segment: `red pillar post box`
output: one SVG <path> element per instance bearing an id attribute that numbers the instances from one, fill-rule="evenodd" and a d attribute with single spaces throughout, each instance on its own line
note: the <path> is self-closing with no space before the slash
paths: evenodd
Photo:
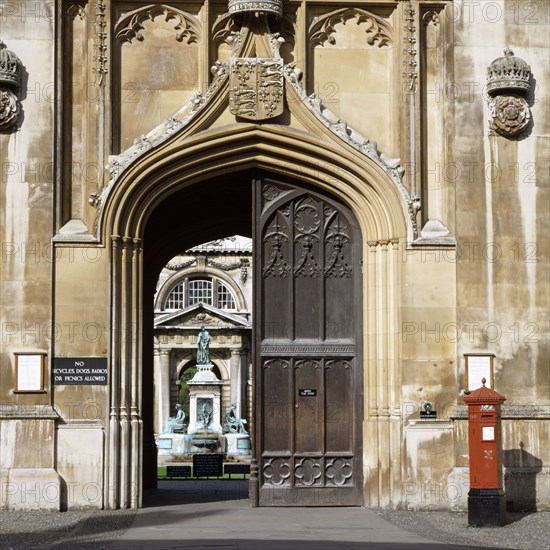
<path id="1" fill-rule="evenodd" d="M 479 526 L 499 526 L 505 524 L 505 498 L 503 488 L 501 434 L 501 404 L 506 398 L 492 389 L 485 387 L 486 380 L 482 379 L 483 386 L 464 397 L 464 401 L 468 406 L 470 485 L 468 496 L 468 524 Z"/>

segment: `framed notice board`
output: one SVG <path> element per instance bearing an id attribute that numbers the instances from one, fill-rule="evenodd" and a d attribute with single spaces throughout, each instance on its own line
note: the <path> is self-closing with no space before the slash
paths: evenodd
<path id="1" fill-rule="evenodd" d="M 471 354 L 464 354 L 465 360 L 465 387 L 466 391 L 472 391 L 482 387 L 482 379 L 485 378 L 485 387 L 493 389 L 493 362 L 494 354 L 487 353 L 483 354 L 479 353 L 473 353 Z"/>
<path id="2" fill-rule="evenodd" d="M 46 353 L 40 352 L 35 353 L 19 352 L 15 352 L 15 383 L 14 392 L 18 393 L 31 392 L 45 392 L 44 387 L 44 366 Z"/>

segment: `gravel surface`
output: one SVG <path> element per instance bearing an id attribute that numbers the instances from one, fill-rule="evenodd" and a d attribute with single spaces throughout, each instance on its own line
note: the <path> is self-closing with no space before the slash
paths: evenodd
<path id="1" fill-rule="evenodd" d="M 550 550 L 550 512 L 542 512 L 529 514 L 511 513 L 507 514 L 508 523 L 501 527 L 488 527 L 478 528 L 467 525 L 467 512 L 425 511 L 419 512 L 378 510 L 377 513 L 386 520 L 403 529 L 443 542 L 458 544 L 475 544 L 479 546 L 496 547 L 508 550 Z"/>
<path id="2" fill-rule="evenodd" d="M 76 548 L 86 550 L 106 548 L 108 544 L 123 534 L 132 524 L 136 514 L 136 510 L 110 511 L 46 512 L 35 511 L 15 512 L 1 512 L 0 517 L 0 550 L 43 549 L 72 550 Z"/>

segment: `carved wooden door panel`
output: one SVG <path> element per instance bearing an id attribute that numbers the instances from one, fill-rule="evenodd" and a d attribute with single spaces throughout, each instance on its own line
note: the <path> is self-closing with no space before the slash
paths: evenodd
<path id="1" fill-rule="evenodd" d="M 362 504 L 362 457 L 361 434 L 362 400 L 361 330 L 362 324 L 361 261 L 361 241 L 359 228 L 351 212 L 333 200 L 316 192 L 266 178 L 255 180 L 255 386 L 256 416 L 255 447 L 258 466 L 259 504 L 263 506 L 346 506 Z"/>

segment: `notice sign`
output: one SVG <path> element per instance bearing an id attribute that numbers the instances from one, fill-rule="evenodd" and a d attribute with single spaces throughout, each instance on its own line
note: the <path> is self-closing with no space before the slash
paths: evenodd
<path id="1" fill-rule="evenodd" d="M 206 453 L 202 454 L 193 454 L 193 472 L 195 477 L 219 477 L 223 475 L 223 455 L 218 453 Z"/>
<path id="2" fill-rule="evenodd" d="M 316 397 L 317 395 L 317 390 L 315 389 L 299 389 L 298 394 L 301 397 Z"/>
<path id="3" fill-rule="evenodd" d="M 52 377 L 54 385 L 106 385 L 108 381 L 108 371 L 107 358 L 54 358 L 53 377 Z"/>

